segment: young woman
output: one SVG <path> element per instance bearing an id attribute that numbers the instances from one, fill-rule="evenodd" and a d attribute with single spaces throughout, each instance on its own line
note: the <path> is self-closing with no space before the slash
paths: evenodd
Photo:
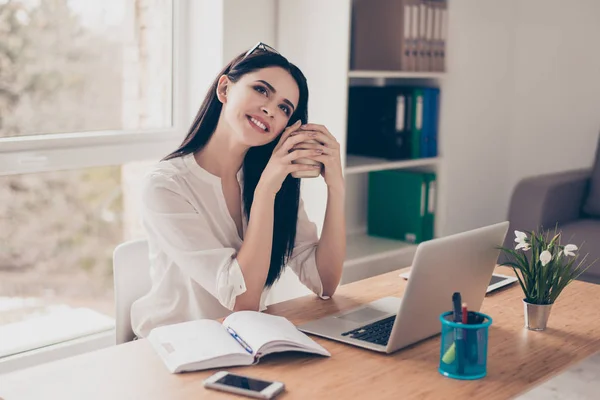
<path id="1" fill-rule="evenodd" d="M 290 266 L 302 283 L 323 299 L 333 295 L 339 283 L 346 251 L 344 208 L 345 187 L 340 163 L 339 144 L 323 125 L 309 124 L 307 114 L 308 90 L 305 77 L 300 70 L 272 48 L 260 43 L 254 48 L 232 60 L 213 82 L 183 143 L 154 167 L 144 180 L 142 195 L 142 220 L 148 236 L 152 286 L 150 292 L 133 304 L 131 312 L 133 330 L 138 337 L 144 337 L 156 326 L 203 318 L 221 318 L 232 311 L 265 309 L 265 298 L 285 267 Z M 319 168 L 329 190 L 322 234 L 318 239 L 316 225 L 308 219 L 300 197 L 300 180 L 290 175 L 299 171 L 314 171 Z M 294 163 L 301 158 L 317 161 L 323 166 Z"/>

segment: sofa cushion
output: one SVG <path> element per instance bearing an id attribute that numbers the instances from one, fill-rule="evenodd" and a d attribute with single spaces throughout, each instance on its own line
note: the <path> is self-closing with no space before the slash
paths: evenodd
<path id="1" fill-rule="evenodd" d="M 581 249 L 577 252 L 580 254 L 577 263 L 581 261 L 586 254 L 588 253 L 584 266 L 586 266 L 598 259 L 580 278 L 584 280 L 596 283 L 600 283 L 600 246 L 597 245 L 600 243 L 600 220 L 594 219 L 582 219 L 577 221 L 565 224 L 559 227 L 561 234 L 561 245 L 572 244 L 576 245 Z"/>
<path id="2" fill-rule="evenodd" d="M 596 151 L 595 161 L 593 166 L 592 175 L 590 181 L 589 192 L 587 197 L 584 202 L 583 211 L 587 215 L 595 217 L 600 217 L 600 134 L 598 144 Z"/>

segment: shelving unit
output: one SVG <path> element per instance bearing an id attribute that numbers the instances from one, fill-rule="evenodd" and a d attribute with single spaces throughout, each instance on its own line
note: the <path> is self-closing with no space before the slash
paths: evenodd
<path id="1" fill-rule="evenodd" d="M 443 90 L 444 73 L 434 72 L 350 70 L 351 28 L 353 0 L 338 0 L 334 1 L 308 0 L 297 2 L 279 0 L 277 4 L 277 48 L 302 69 L 308 80 L 310 92 L 309 109 L 309 119 L 325 126 L 340 142 L 346 185 L 347 258 L 344 264 L 342 284 L 410 265 L 417 245 L 405 242 L 366 235 L 368 180 L 369 172 L 401 168 L 435 171 L 438 177 L 437 210 L 443 201 L 442 171 L 443 167 L 443 148 L 439 147 L 440 157 L 408 160 L 391 160 L 351 155 L 346 154 L 349 87 L 357 85 L 384 86 L 400 84 L 410 86 L 436 86 Z M 305 208 L 310 218 L 322 229 L 321 222 L 324 218 L 327 200 L 327 189 L 322 180 L 304 180 L 302 188 Z M 443 216 L 436 211 L 436 232 Z"/>
<path id="2" fill-rule="evenodd" d="M 439 157 L 396 161 L 379 158 L 368 157 L 353 155 L 347 155 L 345 173 L 346 175 L 393 169 L 410 168 L 426 166 L 437 166 L 442 159 Z"/>
<path id="3" fill-rule="evenodd" d="M 370 236 L 365 233 L 356 233 L 347 235 L 347 259 L 344 265 L 345 267 L 377 261 L 392 257 L 396 257 L 405 254 L 413 253 L 416 249 L 417 245 L 391 239 Z"/>
<path id="4" fill-rule="evenodd" d="M 356 70 L 352 70 L 348 72 L 348 78 L 360 78 L 383 79 L 442 79 L 445 73 L 433 72 L 420 72 L 398 71 L 376 71 Z"/>

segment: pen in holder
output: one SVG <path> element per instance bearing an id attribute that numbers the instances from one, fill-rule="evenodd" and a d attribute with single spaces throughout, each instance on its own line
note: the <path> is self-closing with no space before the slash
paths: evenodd
<path id="1" fill-rule="evenodd" d="M 483 378 L 487 372 L 488 327 L 492 324 L 492 319 L 487 315 L 472 311 L 468 313 L 468 324 L 453 322 L 453 313 L 452 311 L 441 314 L 440 319 L 442 325 L 441 334 L 441 348 L 439 370 L 441 374 L 448 377 L 457 379 L 470 380 Z"/>

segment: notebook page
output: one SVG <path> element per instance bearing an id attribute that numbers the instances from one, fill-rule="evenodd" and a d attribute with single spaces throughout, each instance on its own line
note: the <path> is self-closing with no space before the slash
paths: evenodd
<path id="1" fill-rule="evenodd" d="M 269 349 L 264 349 L 265 346 L 271 343 L 284 341 L 293 343 L 295 345 L 289 346 L 277 344 L 277 351 L 291 350 L 300 351 L 307 351 L 329 356 L 329 352 L 306 335 L 300 331 L 286 318 L 253 311 L 241 311 L 229 315 L 223 322 L 223 326 L 229 326 L 235 330 L 241 338 L 248 343 L 255 353 L 260 353 L 267 354 Z M 264 351 L 259 351 L 262 347 Z"/>
<path id="2" fill-rule="evenodd" d="M 152 330 L 148 338 L 169 368 L 173 367 L 178 368 L 187 364 L 203 362 L 228 355 L 243 355 L 247 357 L 251 357 L 226 330 L 219 322 L 212 320 L 197 320 L 177 324 L 159 327 Z"/>

